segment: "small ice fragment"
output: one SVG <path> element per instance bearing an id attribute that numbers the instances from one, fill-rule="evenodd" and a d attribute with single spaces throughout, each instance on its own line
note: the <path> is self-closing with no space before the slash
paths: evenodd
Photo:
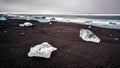
<path id="1" fill-rule="evenodd" d="M 88 28 L 91 28 L 91 26 L 88 26 Z"/>
<path id="2" fill-rule="evenodd" d="M 56 19 L 55 18 L 51 18 L 50 21 L 56 21 Z"/>
<path id="3" fill-rule="evenodd" d="M 113 36 L 111 33 L 110 36 Z"/>
<path id="4" fill-rule="evenodd" d="M 48 24 L 53 24 L 51 22 Z"/>
<path id="5" fill-rule="evenodd" d="M 92 31 L 85 29 L 80 29 L 80 36 L 83 40 L 88 41 L 99 43 L 100 41 L 100 40 Z"/>
<path id="6" fill-rule="evenodd" d="M 25 27 L 33 26 L 33 24 L 29 22 L 25 22 L 24 24 L 20 24 L 18 25 L 22 27 L 27 26 Z"/>
<path id="7" fill-rule="evenodd" d="M 57 32 L 60 32 L 60 30 L 57 30 Z"/>
<path id="8" fill-rule="evenodd" d="M 7 33 L 7 31 L 4 31 L 4 33 Z"/>
<path id="9" fill-rule="evenodd" d="M 119 40 L 119 38 L 114 38 L 114 40 Z"/>
<path id="10" fill-rule="evenodd" d="M 26 33 L 21 33 L 22 35 Z"/>
<path id="11" fill-rule="evenodd" d="M 89 20 L 85 21 L 85 24 L 88 25 L 92 25 L 92 20 Z"/>
<path id="12" fill-rule="evenodd" d="M 109 26 L 114 26 L 118 24 L 114 22 L 109 22 Z"/>
<path id="13" fill-rule="evenodd" d="M 37 45 L 33 47 L 32 46 L 28 54 L 29 57 L 39 57 L 50 58 L 52 52 L 58 49 L 54 47 L 47 42 L 43 42 L 43 43 Z"/>
<path id="14" fill-rule="evenodd" d="M 26 16 L 26 20 L 32 20 L 32 17 L 28 16 Z"/>
<path id="15" fill-rule="evenodd" d="M 35 20 L 41 23 L 49 23 L 50 21 L 44 18 L 36 18 L 32 19 Z"/>

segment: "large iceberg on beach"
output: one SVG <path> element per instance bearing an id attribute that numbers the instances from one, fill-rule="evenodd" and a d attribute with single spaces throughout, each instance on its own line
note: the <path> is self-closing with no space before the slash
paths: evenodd
<path id="1" fill-rule="evenodd" d="M 28 54 L 29 57 L 39 57 L 50 58 L 52 52 L 58 49 L 54 47 L 47 42 L 44 42 L 42 43 L 30 48 L 30 52 Z"/>
<path id="2" fill-rule="evenodd" d="M 99 43 L 100 41 L 100 40 L 92 31 L 85 29 L 80 29 L 80 36 L 83 40 L 87 41 L 96 42 L 94 43 Z"/>

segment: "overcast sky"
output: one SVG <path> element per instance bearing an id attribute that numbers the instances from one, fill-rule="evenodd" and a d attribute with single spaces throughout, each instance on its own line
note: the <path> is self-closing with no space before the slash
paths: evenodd
<path id="1" fill-rule="evenodd" d="M 0 12 L 24 12 L 39 13 L 54 14 L 60 13 L 75 14 L 86 14 L 91 13 L 98 14 L 96 13 L 103 14 L 120 14 L 120 0 L 0 0 Z"/>

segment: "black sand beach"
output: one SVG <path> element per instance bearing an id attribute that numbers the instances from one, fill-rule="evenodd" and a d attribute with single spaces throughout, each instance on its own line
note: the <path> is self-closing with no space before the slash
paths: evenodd
<path id="1" fill-rule="evenodd" d="M 120 30 L 110 29 L 103 28 L 99 28 L 94 26 L 93 25 L 91 29 L 87 27 L 89 26 L 84 25 L 69 23 L 52 22 L 54 23 L 52 24 L 43 24 L 36 21 L 31 21 L 33 20 L 29 21 L 35 25 L 32 27 L 21 27 L 17 26 L 21 23 L 23 23 L 27 20 L 7 20 L 9 21 L 1 22 L 0 25 L 0 68 L 120 68 L 120 40 L 115 39 L 113 38 L 118 38 L 120 39 Z M 29 52 L 30 48 L 31 47 L 41 43 L 43 42 L 47 42 L 59 49 L 56 51 L 54 51 L 49 59 L 33 57 L 33 58 L 28 57 L 27 54 Z M 79 30 L 82 28 L 89 29 L 101 39 L 101 42 L 99 43 L 88 42 L 83 40 L 79 37 Z"/>

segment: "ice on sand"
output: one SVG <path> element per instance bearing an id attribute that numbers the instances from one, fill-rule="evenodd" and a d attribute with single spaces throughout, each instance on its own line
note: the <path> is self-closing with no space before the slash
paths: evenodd
<path id="1" fill-rule="evenodd" d="M 49 23 L 50 21 L 46 19 L 40 18 L 36 18 L 32 19 L 35 20 L 39 22 L 45 23 Z"/>
<path id="2" fill-rule="evenodd" d="M 25 22 L 24 24 L 20 24 L 18 25 L 22 27 L 27 26 L 25 27 L 33 26 L 33 24 L 29 22 Z"/>
<path id="3" fill-rule="evenodd" d="M 43 43 L 37 45 L 33 47 L 31 47 L 30 52 L 28 54 L 29 57 L 39 57 L 50 58 L 52 52 L 58 49 L 54 47 L 47 42 L 43 42 Z"/>
<path id="4" fill-rule="evenodd" d="M 85 24 L 88 25 L 92 25 L 92 20 L 89 20 L 85 21 Z"/>
<path id="5" fill-rule="evenodd" d="M 92 31 L 85 29 L 80 29 L 80 36 L 83 40 L 88 41 L 99 43 L 100 41 L 100 40 Z"/>
<path id="6" fill-rule="evenodd" d="M 8 19 L 5 18 L 5 15 L 1 14 L 0 15 L 0 21 L 4 21 Z"/>
<path id="7" fill-rule="evenodd" d="M 119 38 L 114 38 L 114 40 L 119 40 Z"/>
<path id="8" fill-rule="evenodd" d="M 109 22 L 109 26 L 114 26 L 118 24 L 114 22 Z"/>

